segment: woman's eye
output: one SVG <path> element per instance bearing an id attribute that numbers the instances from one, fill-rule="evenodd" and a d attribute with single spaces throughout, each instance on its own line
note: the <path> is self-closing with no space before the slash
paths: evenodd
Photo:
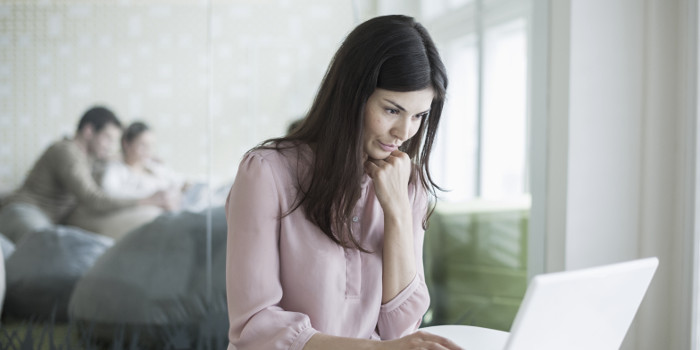
<path id="1" fill-rule="evenodd" d="M 421 113 L 423 114 L 418 114 L 414 116 L 414 118 L 419 119 L 423 119 L 428 117 L 429 113 Z"/>
<path id="2" fill-rule="evenodd" d="M 385 110 L 390 114 L 399 114 L 399 110 L 398 109 L 386 108 Z"/>

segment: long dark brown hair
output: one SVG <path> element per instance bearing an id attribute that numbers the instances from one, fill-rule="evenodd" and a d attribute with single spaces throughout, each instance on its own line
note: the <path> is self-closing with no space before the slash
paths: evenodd
<path id="1" fill-rule="evenodd" d="M 302 124 L 285 137 L 266 140 L 258 148 L 279 149 L 307 144 L 314 150 L 313 164 L 306 175 L 308 183 L 302 187 L 302 180 L 298 179 L 299 194 L 294 205 L 287 214 L 302 206 L 309 218 L 332 240 L 343 247 L 364 250 L 350 232 L 348 219 L 361 195 L 361 183 L 363 175 L 363 133 L 365 104 L 376 88 L 402 92 L 415 91 L 433 87 L 434 94 L 429 117 L 423 118 L 417 134 L 402 144 L 401 150 L 409 155 L 416 165 L 419 182 L 434 199 L 437 186 L 431 177 L 428 167 L 432 148 L 443 107 L 448 82 L 446 72 L 435 45 L 425 28 L 410 17 L 399 15 L 392 15 L 373 18 L 359 25 L 346 38 L 333 58 L 311 107 Z M 434 205 L 423 219 L 424 229 Z M 417 185 L 414 175 L 410 180 Z"/>

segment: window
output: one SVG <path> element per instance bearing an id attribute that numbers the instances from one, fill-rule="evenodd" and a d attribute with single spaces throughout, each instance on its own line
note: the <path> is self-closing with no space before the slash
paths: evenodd
<path id="1" fill-rule="evenodd" d="M 450 191 L 443 194 L 441 198 L 451 201 L 456 201 L 476 197 L 477 160 L 479 144 L 475 136 L 478 135 L 478 80 L 477 53 L 474 35 L 468 35 L 450 43 L 442 53 L 450 79 L 448 102 L 445 107 L 435 147 L 435 161 L 433 167 L 438 183 Z"/>
<path id="2" fill-rule="evenodd" d="M 442 1 L 435 2 L 424 0 L 421 7 L 428 19 L 427 25 L 436 38 L 448 70 L 450 84 L 443 122 L 438 135 L 435 160 L 432 169 L 439 184 L 450 191 L 440 197 L 445 201 L 462 202 L 474 199 L 503 200 L 526 197 L 529 190 L 528 181 L 528 117 L 527 113 L 528 81 L 528 7 L 523 5 L 526 1 Z M 453 25 L 440 25 L 446 21 Z"/>
<path id="3" fill-rule="evenodd" d="M 482 101 L 483 105 L 482 112 L 481 177 L 479 193 L 480 197 L 490 199 L 500 199 L 518 197 L 527 193 L 527 107 L 526 101 L 527 93 L 527 47 L 525 22 L 522 18 L 486 29 L 484 36 L 484 52 Z"/>
<path id="4" fill-rule="evenodd" d="M 443 15 L 449 11 L 449 10 L 461 7 L 466 4 L 475 1 L 473 0 L 436 0 L 430 1 L 422 0 L 421 3 L 421 13 L 423 17 L 429 20 Z"/>
<path id="5" fill-rule="evenodd" d="M 450 192 L 441 193 L 426 235 L 426 280 L 434 300 L 424 320 L 425 324 L 464 324 L 508 331 L 526 290 L 528 272 L 530 207 L 529 184 L 529 134 L 528 105 L 530 7 L 528 0 L 485 0 L 443 1 L 422 0 L 423 22 L 438 45 L 449 74 L 448 96 L 437 137 L 431 170 L 437 182 Z"/>

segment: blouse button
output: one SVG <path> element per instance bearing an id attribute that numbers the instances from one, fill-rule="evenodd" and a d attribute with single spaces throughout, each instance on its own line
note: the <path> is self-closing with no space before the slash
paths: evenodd
<path id="1" fill-rule="evenodd" d="M 353 216 L 352 220 L 353 222 L 357 222 L 359 221 L 359 217 L 357 216 Z"/>

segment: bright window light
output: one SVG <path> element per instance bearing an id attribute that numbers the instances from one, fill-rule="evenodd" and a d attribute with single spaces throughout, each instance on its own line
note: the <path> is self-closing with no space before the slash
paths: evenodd
<path id="1" fill-rule="evenodd" d="M 481 125 L 479 125 L 479 70 L 477 36 L 472 32 L 444 42 L 441 49 L 450 79 L 448 97 L 435 147 L 432 169 L 438 184 L 450 191 L 440 195 L 441 200 L 456 202 L 468 201 L 473 199 L 504 200 L 519 198 L 528 193 L 527 132 L 527 21 L 523 18 L 517 18 L 485 28 L 483 36 L 481 108 Z"/>

